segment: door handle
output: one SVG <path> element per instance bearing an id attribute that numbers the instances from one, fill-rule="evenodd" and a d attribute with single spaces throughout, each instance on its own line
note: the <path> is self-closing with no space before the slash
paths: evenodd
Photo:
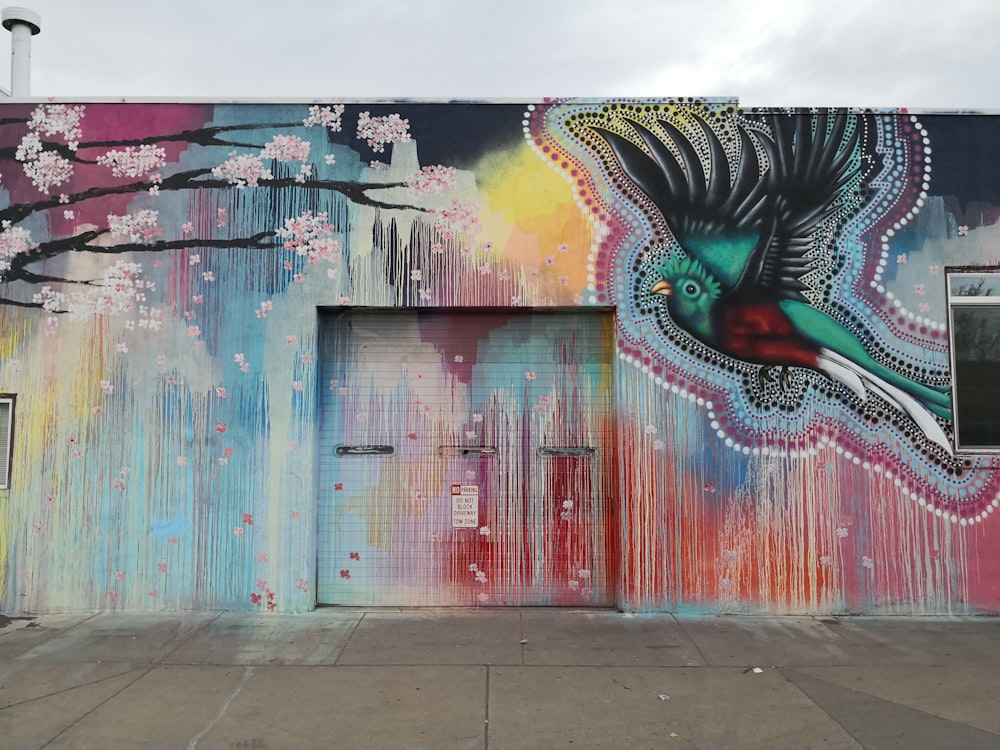
<path id="1" fill-rule="evenodd" d="M 496 448 L 491 446 L 478 447 L 456 446 L 440 446 L 437 451 L 439 456 L 446 457 L 465 457 L 470 458 L 496 455 Z"/>
<path id="2" fill-rule="evenodd" d="M 391 445 L 337 445 L 334 452 L 338 456 L 365 455 L 393 455 L 395 448 Z"/>
<path id="3" fill-rule="evenodd" d="M 598 450 L 594 447 L 588 446 L 547 446 L 538 448 L 538 454 L 542 456 L 553 457 L 570 457 L 589 458 L 595 456 Z"/>

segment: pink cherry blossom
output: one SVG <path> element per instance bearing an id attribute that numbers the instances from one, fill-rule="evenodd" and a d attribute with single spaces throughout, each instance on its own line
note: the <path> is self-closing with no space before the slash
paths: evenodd
<path id="1" fill-rule="evenodd" d="M 29 129 L 35 133 L 41 133 L 47 136 L 61 135 L 72 150 L 76 150 L 77 143 L 82 137 L 81 121 L 85 114 L 85 105 L 49 104 L 38 105 L 28 122 Z"/>
<path id="2" fill-rule="evenodd" d="M 97 157 L 96 162 L 101 165 L 110 168 L 115 177 L 138 177 L 165 166 L 166 152 L 164 148 L 148 144 L 144 144 L 137 147 L 131 146 L 126 147 L 121 150 L 113 149 Z"/>
<path id="3" fill-rule="evenodd" d="M 479 205 L 476 201 L 464 203 L 456 199 L 451 202 L 448 207 L 431 209 L 438 216 L 437 227 L 443 237 L 451 237 L 457 232 L 473 233 L 479 231 L 479 221 L 478 217 Z M 468 254 L 468 250 L 463 250 L 463 254 Z"/>
<path id="4" fill-rule="evenodd" d="M 456 168 L 439 165 L 423 166 L 421 171 L 411 175 L 406 180 L 409 193 L 416 196 L 439 194 L 454 188 L 456 180 Z"/>
<path id="5" fill-rule="evenodd" d="M 62 184 L 71 178 L 73 174 L 73 166 L 71 162 L 53 151 L 41 151 L 32 158 L 23 162 L 23 170 L 36 188 L 41 192 L 49 194 L 51 188 Z"/>
<path id="6" fill-rule="evenodd" d="M 320 126 L 325 126 L 332 132 L 340 132 L 342 127 L 342 122 L 341 118 L 345 109 L 345 105 L 341 104 L 338 104 L 329 106 L 321 107 L 317 105 L 309 107 L 309 115 L 303 120 L 303 124 L 307 127 Z"/>
<path id="7" fill-rule="evenodd" d="M 273 176 L 270 170 L 265 167 L 260 156 L 249 154 L 240 155 L 235 151 L 231 151 L 227 160 L 220 165 L 212 169 L 212 173 L 216 178 L 226 180 L 230 185 L 234 185 L 238 188 L 251 187 L 257 187 L 261 180 L 271 180 Z"/>
<path id="8" fill-rule="evenodd" d="M 358 138 L 366 141 L 370 148 L 377 153 L 384 152 L 386 143 L 410 142 L 409 125 L 408 120 L 402 118 L 397 114 L 393 114 L 383 117 L 372 117 L 369 111 L 364 111 L 359 114 L 356 134 Z"/>
<path id="9" fill-rule="evenodd" d="M 125 215 L 120 216 L 111 214 L 107 216 L 110 234 L 115 237 L 127 239 L 132 242 L 148 244 L 164 232 L 158 225 L 159 211 L 145 209 L 141 209 Z"/>
<path id="10" fill-rule="evenodd" d="M 284 162 L 304 162 L 309 158 L 310 143 L 294 135 L 275 135 L 260 153 L 261 158 L 268 159 L 273 159 Z"/>

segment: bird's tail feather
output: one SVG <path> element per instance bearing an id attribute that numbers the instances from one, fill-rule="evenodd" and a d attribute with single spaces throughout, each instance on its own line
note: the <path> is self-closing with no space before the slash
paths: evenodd
<path id="1" fill-rule="evenodd" d="M 926 437 L 952 453 L 951 442 L 932 412 L 911 395 L 834 351 L 823 348 L 819 354 L 819 368 L 833 379 L 844 384 L 865 401 L 868 392 L 874 393 L 895 408 L 909 416 L 923 432 Z"/>

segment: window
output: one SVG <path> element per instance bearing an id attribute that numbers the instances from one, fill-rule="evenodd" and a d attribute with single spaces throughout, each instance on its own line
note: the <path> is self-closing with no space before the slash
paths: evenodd
<path id="1" fill-rule="evenodd" d="M 10 395 L 0 395 L 0 489 L 8 489 L 10 485 L 10 468 L 12 448 L 12 438 L 14 403 L 14 397 Z"/>
<path id="2" fill-rule="evenodd" d="M 952 383 L 953 413 L 956 447 L 959 451 L 1000 452 L 1000 268 L 946 268 Z"/>

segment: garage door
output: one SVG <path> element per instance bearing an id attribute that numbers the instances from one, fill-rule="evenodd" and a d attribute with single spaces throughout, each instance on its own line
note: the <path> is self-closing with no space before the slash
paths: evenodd
<path id="1" fill-rule="evenodd" d="M 609 312 L 353 311 L 330 314 L 321 321 L 323 390 L 321 401 L 319 529 L 317 594 L 319 603 L 362 605 L 539 605 L 598 606 L 612 604 L 614 528 L 611 508 L 613 465 L 611 374 L 613 319 Z"/>

